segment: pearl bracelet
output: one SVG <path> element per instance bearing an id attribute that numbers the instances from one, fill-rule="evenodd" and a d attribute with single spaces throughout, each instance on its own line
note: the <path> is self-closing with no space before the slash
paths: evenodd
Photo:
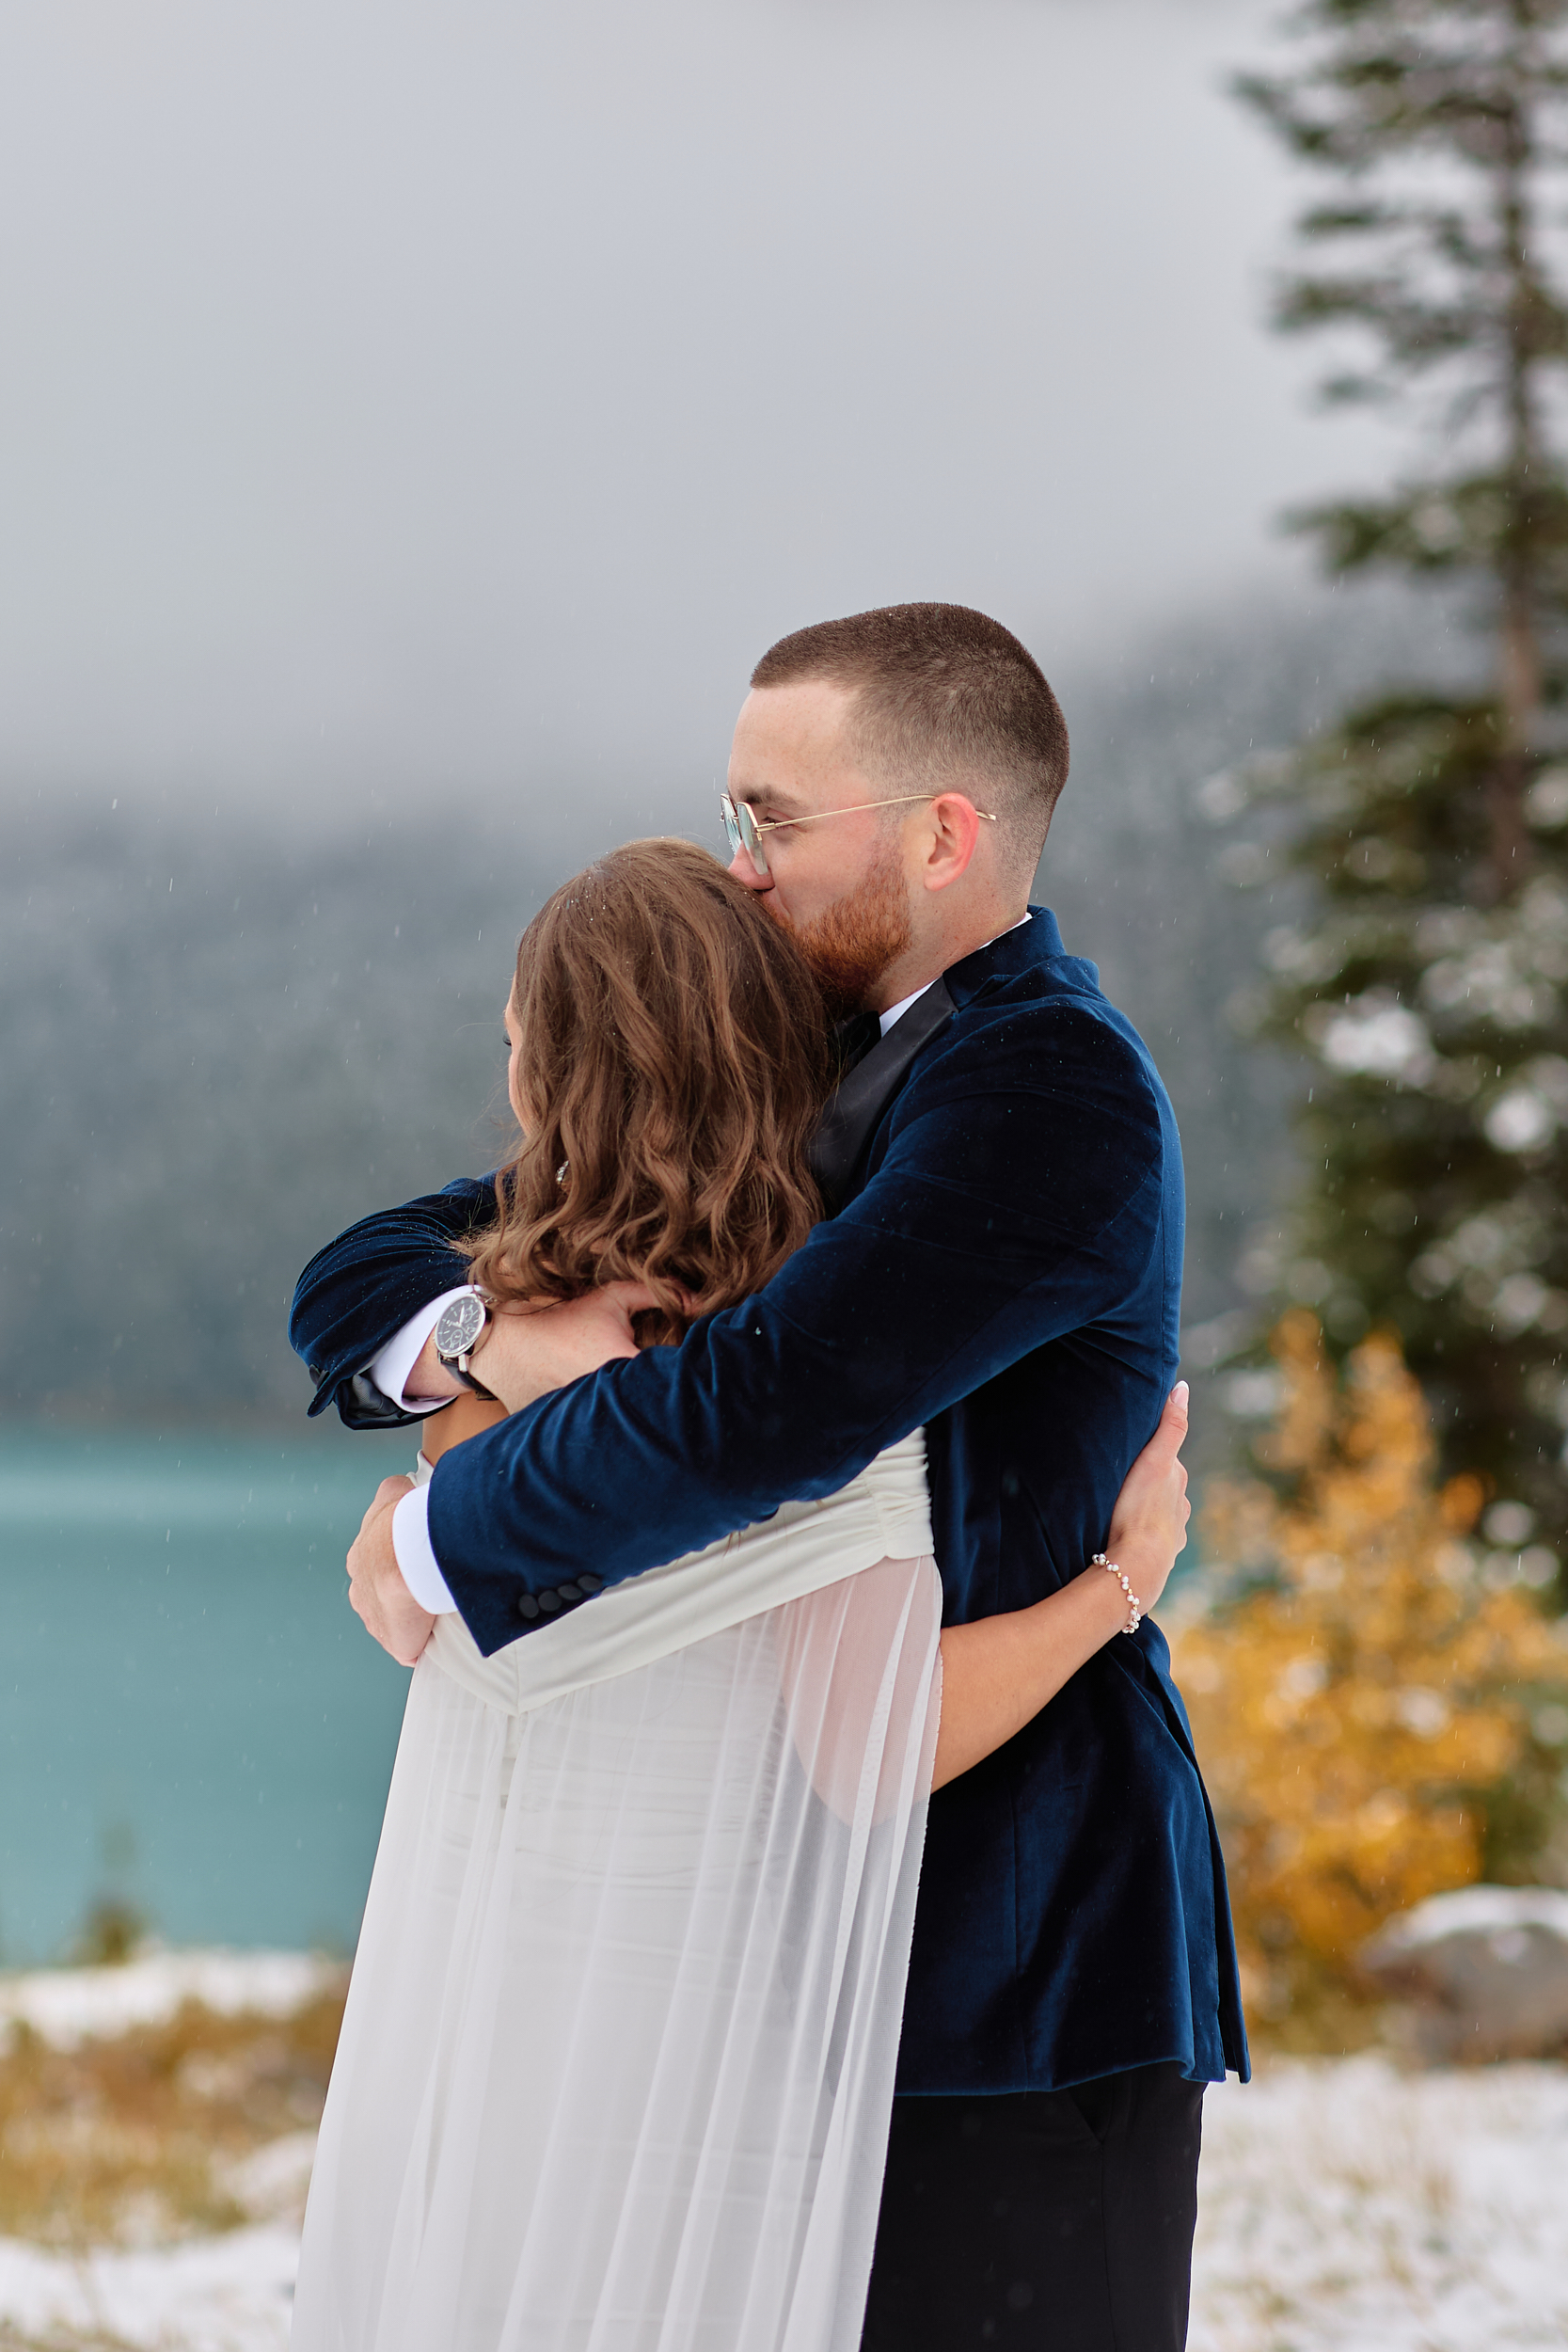
<path id="1" fill-rule="evenodd" d="M 1092 1556 L 1091 1565 L 1104 1568 L 1117 1579 L 1130 1605 L 1130 1619 L 1121 1630 L 1128 1634 L 1135 1633 L 1142 1620 L 1144 1612 L 1127 1576 L 1117 1564 L 1112 1561 L 1102 1552 Z"/>

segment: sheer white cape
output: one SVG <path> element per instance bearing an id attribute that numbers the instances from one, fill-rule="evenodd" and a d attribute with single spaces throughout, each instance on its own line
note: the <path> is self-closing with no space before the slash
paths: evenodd
<path id="1" fill-rule="evenodd" d="M 940 1608 L 919 1432 L 841 1491 L 610 1591 L 485 1661 L 457 1617 L 445 1618 L 415 1672 L 312 2181 L 295 2309 L 294 2352 L 856 2352 L 872 2256 L 940 1695 Z"/>

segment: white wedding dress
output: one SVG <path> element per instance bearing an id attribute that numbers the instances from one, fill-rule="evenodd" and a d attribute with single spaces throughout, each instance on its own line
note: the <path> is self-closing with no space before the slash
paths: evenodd
<path id="1" fill-rule="evenodd" d="M 856 2352 L 872 2256 L 940 1695 L 940 1588 L 932 1555 L 922 1438 L 916 1432 L 832 1498 L 799 1505 L 688 1559 L 618 1585 L 486 1661 L 457 1616 L 444 1617 L 414 1675 L 312 2181 L 295 2305 L 293 2352 Z"/>

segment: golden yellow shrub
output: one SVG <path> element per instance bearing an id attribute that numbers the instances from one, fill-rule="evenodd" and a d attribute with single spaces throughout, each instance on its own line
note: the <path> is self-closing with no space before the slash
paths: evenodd
<path id="1" fill-rule="evenodd" d="M 1203 1520 L 1209 1556 L 1254 1572 L 1251 1585 L 1174 1629 L 1176 1666 L 1225 1841 L 1238 1934 L 1253 2004 L 1267 2015 L 1352 1983 L 1356 1947 L 1390 1914 L 1481 1875 L 1487 1814 L 1528 1756 L 1542 1759 L 1531 1734 L 1568 1695 L 1568 1648 L 1502 1561 L 1469 1539 L 1486 1497 L 1479 1480 L 1462 1477 L 1436 1487 L 1427 1407 L 1392 1336 L 1375 1333 L 1353 1353 L 1339 1385 L 1310 1314 L 1286 1316 L 1273 1343 L 1284 1380 L 1282 1406 L 1259 1457 L 1289 1485 L 1283 1498 L 1259 1481 L 1212 1487 Z"/>

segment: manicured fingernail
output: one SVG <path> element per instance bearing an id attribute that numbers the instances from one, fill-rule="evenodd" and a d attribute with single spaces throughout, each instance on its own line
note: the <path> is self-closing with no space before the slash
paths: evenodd
<path id="1" fill-rule="evenodd" d="M 1179 1401 L 1184 1407 L 1188 1401 L 1189 1390 L 1189 1384 L 1184 1379 L 1177 1383 L 1171 1393 L 1171 1401 Z"/>

